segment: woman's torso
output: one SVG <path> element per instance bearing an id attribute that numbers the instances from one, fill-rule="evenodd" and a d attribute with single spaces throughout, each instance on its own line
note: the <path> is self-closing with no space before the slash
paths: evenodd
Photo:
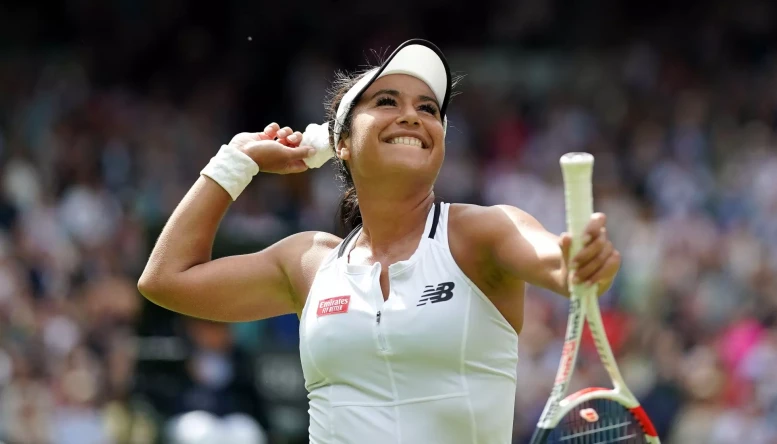
<path id="1" fill-rule="evenodd" d="M 410 258 L 390 265 L 388 270 L 389 298 L 384 301 L 380 285 L 381 264 L 359 265 L 348 263 L 346 251 L 354 237 L 349 237 L 320 264 L 301 315 L 300 351 L 310 402 L 310 438 L 312 443 L 509 443 L 511 439 L 517 358 L 517 333 L 495 306 L 460 268 L 450 252 L 448 237 L 449 204 L 436 204 L 428 215 L 422 240 Z"/>

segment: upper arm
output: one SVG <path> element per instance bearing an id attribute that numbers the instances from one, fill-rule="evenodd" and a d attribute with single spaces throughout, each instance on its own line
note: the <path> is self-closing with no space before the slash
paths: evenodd
<path id="1" fill-rule="evenodd" d="M 483 230 L 483 241 L 490 251 L 495 267 L 530 284 L 562 294 L 566 294 L 566 268 L 559 243 L 559 237 L 549 232 L 534 217 L 519 209 L 505 204 L 483 209 L 486 214 L 484 218 L 488 228 Z"/>
<path id="2" fill-rule="evenodd" d="M 337 243 L 337 237 L 323 233 L 305 232 L 290 236 L 257 253 L 224 257 L 206 262 L 170 276 L 158 277 L 144 275 L 139 283 L 139 290 L 154 303 L 174 311 L 191 316 L 222 321 L 247 321 L 267 318 L 301 311 L 305 299 L 304 288 L 310 282 L 321 261 L 331 247 Z"/>

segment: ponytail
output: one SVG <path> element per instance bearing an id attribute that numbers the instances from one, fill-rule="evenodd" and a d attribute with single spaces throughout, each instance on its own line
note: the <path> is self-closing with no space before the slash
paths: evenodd
<path id="1" fill-rule="evenodd" d="M 344 193 L 339 202 L 337 213 L 337 227 L 340 235 L 344 237 L 362 223 L 362 219 L 356 189 L 349 168 L 343 159 L 338 158 L 340 157 L 335 157 L 337 170 L 337 177 L 343 183 Z"/>
<path id="2" fill-rule="evenodd" d="M 362 219 L 357 194 L 350 170 L 345 161 L 339 158 L 335 153 L 335 160 L 337 171 L 337 177 L 343 184 L 344 193 L 339 202 L 336 218 L 337 234 L 344 237 L 362 223 Z M 342 72 L 337 73 L 327 101 L 330 142 L 332 149 L 336 150 L 334 143 L 334 122 L 336 118 L 336 110 L 345 94 L 353 87 L 368 69 L 358 73 L 347 74 Z M 345 136 L 351 132 L 352 115 L 350 111 L 343 121 L 341 137 Z"/>
<path id="3" fill-rule="evenodd" d="M 344 237 L 348 233 L 352 231 L 362 223 L 362 220 L 357 196 L 355 187 L 347 188 L 339 203 L 337 216 L 339 224 L 339 229 Z"/>

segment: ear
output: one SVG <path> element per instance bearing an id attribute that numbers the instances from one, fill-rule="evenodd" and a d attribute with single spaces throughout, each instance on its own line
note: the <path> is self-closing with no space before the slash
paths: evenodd
<path id="1" fill-rule="evenodd" d="M 337 157 L 343 160 L 349 160 L 350 156 L 350 137 L 346 137 L 341 139 L 338 143 L 336 150 Z"/>

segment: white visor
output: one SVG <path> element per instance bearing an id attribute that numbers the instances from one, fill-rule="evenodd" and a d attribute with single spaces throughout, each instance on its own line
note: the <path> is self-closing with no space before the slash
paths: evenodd
<path id="1" fill-rule="evenodd" d="M 364 91 L 377 79 L 387 75 L 396 74 L 404 74 L 413 76 L 425 82 L 432 91 L 440 106 L 440 114 L 443 121 L 444 130 L 447 126 L 446 110 L 450 96 L 451 82 L 451 76 L 448 64 L 441 51 L 433 43 L 420 39 L 415 39 L 405 42 L 396 49 L 382 65 L 369 71 L 345 94 L 338 107 L 333 129 L 333 136 L 335 148 L 338 144 L 345 119 Z"/>

